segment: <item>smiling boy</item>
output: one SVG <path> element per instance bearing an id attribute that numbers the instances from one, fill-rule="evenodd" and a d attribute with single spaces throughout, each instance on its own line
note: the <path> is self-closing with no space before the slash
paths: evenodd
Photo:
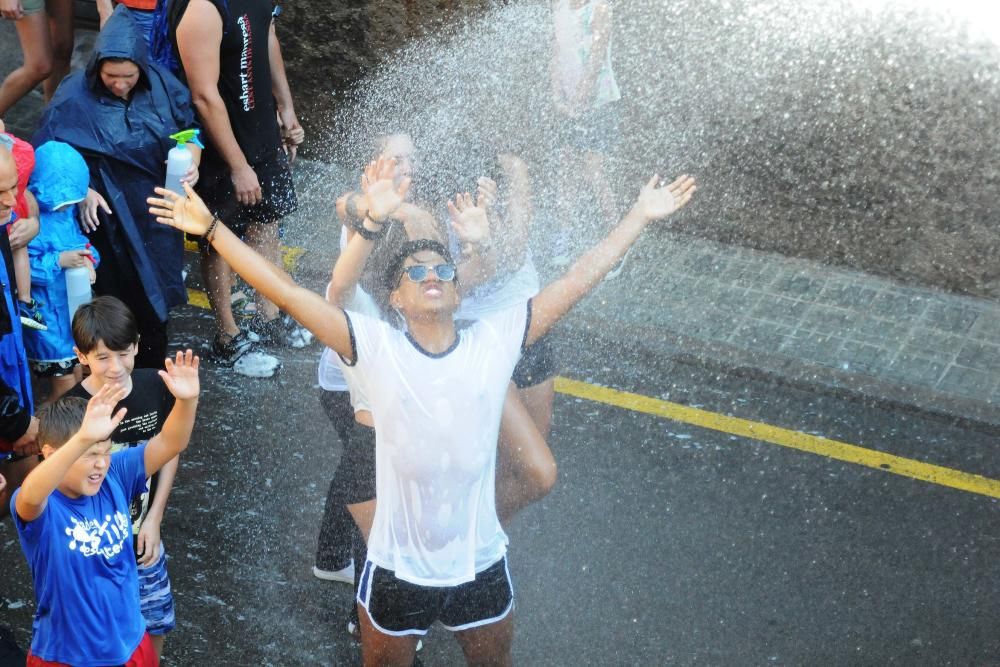
<path id="1" fill-rule="evenodd" d="M 121 386 L 126 393 L 115 409 L 127 408 L 126 416 L 111 435 L 112 451 L 139 446 L 160 431 L 174 403 L 173 397 L 154 368 L 134 368 L 139 344 L 138 322 L 124 302 L 112 296 L 102 296 L 79 308 L 73 320 L 74 349 L 81 364 L 90 369 L 90 375 L 66 394 L 88 400 L 105 385 Z M 179 465 L 179 458 L 174 458 L 148 480 L 146 489 L 134 499 L 131 509 L 131 522 L 138 565 L 140 601 L 147 628 L 158 656 L 162 655 L 165 637 L 175 626 L 174 604 L 166 563 L 167 557 L 161 541 L 160 528 Z"/>
<path id="2" fill-rule="evenodd" d="M 128 667 L 155 667 L 159 662 L 146 630 L 139 603 L 136 561 L 131 551 L 129 509 L 132 499 L 145 488 L 145 480 L 187 447 L 194 423 L 199 393 L 198 360 L 189 350 L 166 362 L 167 370 L 159 373 L 177 401 L 161 432 L 145 444 L 112 454 L 110 437 L 127 412 L 114 406 L 125 396 L 121 386 L 104 385 L 89 402 L 66 396 L 40 412 L 43 461 L 26 479 L 11 501 L 16 529 L 32 575 L 36 601 L 31 652 L 27 665 L 38 666 L 62 663 L 82 667 L 121 665 Z"/>

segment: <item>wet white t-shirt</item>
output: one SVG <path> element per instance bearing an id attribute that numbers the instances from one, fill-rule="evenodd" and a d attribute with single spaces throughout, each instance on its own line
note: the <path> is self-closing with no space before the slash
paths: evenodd
<path id="1" fill-rule="evenodd" d="M 495 504 L 495 464 L 501 414 L 510 377 L 520 357 L 530 318 L 530 303 L 525 302 L 482 319 L 460 332 L 452 348 L 435 356 L 421 349 L 408 335 L 379 320 L 348 312 L 356 348 L 355 372 L 363 376 L 375 423 L 377 508 L 368 544 L 369 558 L 380 567 L 394 571 L 398 578 L 423 586 L 448 587 L 470 581 L 506 554 L 507 537 L 497 518 Z"/>

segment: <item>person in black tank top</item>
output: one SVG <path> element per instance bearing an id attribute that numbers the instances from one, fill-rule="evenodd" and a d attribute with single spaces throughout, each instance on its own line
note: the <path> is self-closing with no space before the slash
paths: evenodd
<path id="1" fill-rule="evenodd" d="M 179 0 L 169 7 L 169 30 L 207 138 L 198 190 L 215 215 L 269 259 L 278 260 L 277 222 L 298 207 L 288 162 L 305 136 L 297 120 L 273 24 L 274 8 L 271 0 Z M 248 376 L 265 377 L 272 375 L 280 365 L 276 358 L 259 350 L 234 319 L 230 301 L 231 271 L 226 263 L 203 245 L 203 272 L 209 297 L 215 313 L 217 329 L 213 344 L 214 360 Z M 313 337 L 280 314 L 273 304 L 259 296 L 256 319 L 250 325 L 263 344 L 303 347 Z"/>

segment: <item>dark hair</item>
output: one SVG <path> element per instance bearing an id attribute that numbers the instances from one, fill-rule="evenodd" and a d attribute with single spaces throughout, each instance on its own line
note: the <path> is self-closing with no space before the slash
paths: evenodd
<path id="1" fill-rule="evenodd" d="M 449 263 L 453 263 L 452 257 L 448 249 L 440 242 L 430 239 L 418 239 L 403 243 L 393 258 L 386 273 L 386 284 L 390 291 L 396 289 L 402 276 L 403 266 L 406 259 L 420 252 L 427 251 L 433 252 L 439 255 Z"/>
<path id="2" fill-rule="evenodd" d="M 100 59 L 100 64 L 107 63 L 117 64 L 126 63 L 130 63 L 135 64 L 138 68 L 138 64 L 133 60 L 131 58 L 114 56 L 111 56 Z"/>
<path id="3" fill-rule="evenodd" d="M 103 341 L 107 348 L 112 351 L 123 351 L 140 340 L 135 316 L 123 302 L 113 296 L 101 296 L 79 307 L 73 318 L 72 331 L 75 345 L 84 356 L 92 351 Z"/>
<path id="4" fill-rule="evenodd" d="M 63 397 L 52 403 L 41 407 L 36 415 L 39 420 L 39 428 L 38 439 L 41 444 L 47 444 L 55 448 L 61 447 L 79 430 L 86 412 L 88 401 L 79 397 Z"/>

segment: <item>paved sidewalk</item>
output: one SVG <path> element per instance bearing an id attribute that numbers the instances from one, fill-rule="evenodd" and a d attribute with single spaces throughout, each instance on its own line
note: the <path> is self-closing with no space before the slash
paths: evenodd
<path id="1" fill-rule="evenodd" d="M 627 305 L 618 306 L 620 282 L 603 283 L 578 310 L 576 325 L 590 329 L 617 328 L 644 347 L 676 355 L 686 355 L 733 369 L 754 370 L 800 383 L 809 383 L 1000 426 L 1000 303 L 955 295 L 941 291 L 909 287 L 886 279 L 803 260 L 677 235 L 664 239 L 662 234 L 652 249 L 649 238 L 640 241 L 638 262 L 647 264 L 641 282 L 650 286 L 634 292 Z"/>

